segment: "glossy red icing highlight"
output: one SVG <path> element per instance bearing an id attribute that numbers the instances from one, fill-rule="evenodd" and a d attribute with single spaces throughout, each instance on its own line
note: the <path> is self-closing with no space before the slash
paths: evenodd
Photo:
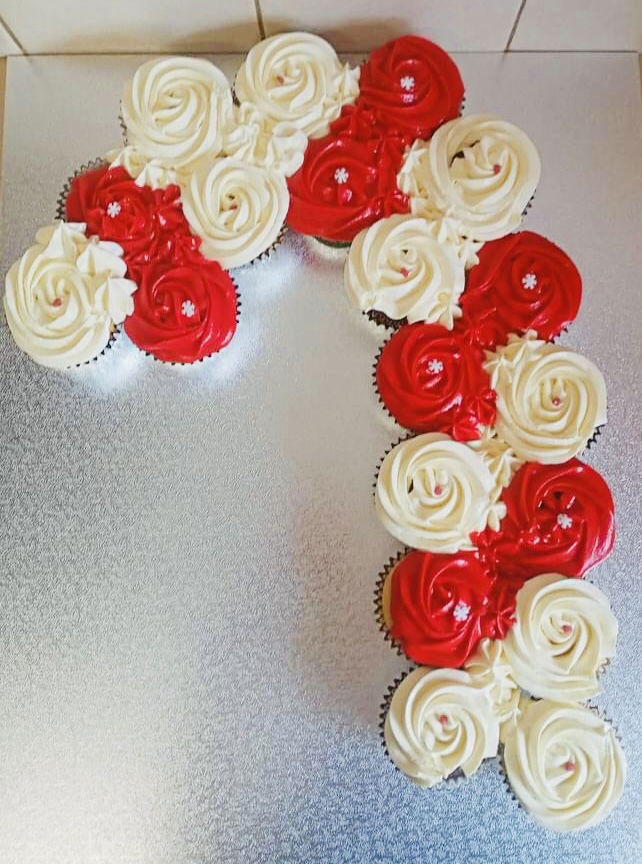
<path id="1" fill-rule="evenodd" d="M 393 136 L 360 140 L 344 132 L 309 141 L 303 165 L 288 181 L 290 204 L 287 221 L 291 228 L 301 233 L 336 242 L 350 242 L 359 231 L 386 216 L 409 211 L 408 199 L 397 187 L 396 176 L 402 162 L 405 144 L 401 138 Z"/>
<path id="2" fill-rule="evenodd" d="M 73 178 L 66 203 L 66 217 L 68 221 L 87 223 L 87 235 L 97 235 L 103 240 L 117 242 L 122 248 L 130 272 L 157 259 L 169 260 L 176 257 L 176 249 L 182 253 L 197 252 L 201 241 L 192 235 L 182 210 L 179 186 L 172 185 L 163 190 L 153 190 L 146 186 L 138 186 L 124 168 L 104 166 Z"/>
<path id="3" fill-rule="evenodd" d="M 502 497 L 508 511 L 495 535 L 488 534 L 493 550 L 494 563 L 500 575 L 523 580 L 542 573 L 555 572 L 571 577 L 579 577 L 610 554 L 615 538 L 613 499 L 606 483 L 599 473 L 576 458 L 559 465 L 524 464 L 515 475 Z"/>
<path id="4" fill-rule="evenodd" d="M 142 269 L 138 290 L 134 293 L 134 313 L 125 320 L 125 332 L 137 346 L 163 362 L 192 363 L 221 349 L 231 340 L 236 328 L 237 301 L 234 283 L 228 273 L 215 262 L 203 259 L 181 263 L 157 261 Z"/>
<path id="5" fill-rule="evenodd" d="M 582 286 L 580 274 L 571 259 L 556 245 L 542 236 L 525 230 L 485 244 L 479 254 L 479 263 L 468 272 L 466 289 L 460 301 L 464 316 L 457 322 L 457 328 L 482 347 L 492 350 L 498 345 L 506 344 L 509 332 L 521 334 L 530 329 L 535 330 L 540 338 L 551 341 L 577 316 L 581 300 Z"/>
<path id="6" fill-rule="evenodd" d="M 495 421 L 496 411 L 495 402 L 496 394 L 490 387 L 490 380 L 483 367 L 484 356 L 482 350 L 467 342 L 463 336 L 436 324 L 416 323 L 399 329 L 384 346 L 377 363 L 376 372 L 377 389 L 386 408 L 401 425 L 415 432 L 443 432 L 460 441 L 472 440 L 480 437 L 484 429 Z"/>
<path id="7" fill-rule="evenodd" d="M 367 62 L 362 65 L 360 76 L 358 106 L 372 110 L 379 121 L 399 134 L 409 135 L 412 139 L 429 137 L 436 128 L 444 122 L 459 116 L 464 91 L 464 85 L 457 67 L 449 55 L 436 44 L 417 36 L 404 36 L 389 42 L 372 52 Z"/>
<path id="8" fill-rule="evenodd" d="M 474 651 L 479 641 L 486 633 L 485 617 L 488 611 L 488 599 L 493 587 L 493 580 L 477 556 L 471 552 L 462 552 L 452 555 L 442 555 L 412 550 L 400 561 L 389 575 L 390 601 L 389 612 L 391 623 L 390 636 L 412 660 L 422 664 L 459 668 Z"/>

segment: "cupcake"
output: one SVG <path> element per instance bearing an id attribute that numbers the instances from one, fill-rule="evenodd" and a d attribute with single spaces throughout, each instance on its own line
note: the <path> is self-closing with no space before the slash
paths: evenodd
<path id="1" fill-rule="evenodd" d="M 598 673 L 615 654 L 618 629 L 618 625 L 605 596 L 597 587 L 581 579 L 570 579 L 560 574 L 546 573 L 529 579 L 517 594 L 516 621 L 506 637 L 504 647 L 518 685 L 535 697 L 571 701 L 583 701 L 599 694 Z"/>
<path id="2" fill-rule="evenodd" d="M 334 244 L 349 244 L 360 231 L 384 217 L 408 211 L 408 198 L 397 188 L 396 175 L 402 162 L 405 143 L 397 136 L 373 137 L 364 141 L 344 132 L 331 133 L 326 136 L 309 142 L 301 168 L 288 181 L 290 204 L 287 219 L 289 226 L 300 233 Z"/>
<path id="3" fill-rule="evenodd" d="M 432 787 L 449 778 L 469 777 L 477 771 L 484 759 L 497 755 L 499 739 L 499 724 L 490 702 L 482 689 L 476 687 L 470 675 L 462 670 L 419 667 L 403 678 L 384 707 L 385 713 L 383 734 L 386 750 L 393 764 L 412 781 L 423 787 Z"/>
<path id="4" fill-rule="evenodd" d="M 576 458 L 559 465 L 525 464 L 518 470 L 502 497 L 507 510 L 499 532 L 492 538 L 495 563 L 499 571 L 526 579 L 541 573 L 556 572 L 569 577 L 579 577 L 610 555 L 615 541 L 614 504 L 608 485 L 597 471 Z"/>
<path id="5" fill-rule="evenodd" d="M 597 429 L 606 422 L 606 387 L 602 375 L 592 362 L 568 348 L 537 340 L 530 331 L 525 337 L 510 336 L 507 345 L 489 355 L 484 367 L 490 376 L 491 386 L 497 393 L 497 417 L 495 429 L 498 437 L 509 445 L 520 459 L 547 464 L 559 464 L 572 458 L 583 450 Z"/>
<path id="6" fill-rule="evenodd" d="M 454 320 L 461 314 L 458 302 L 465 285 L 465 271 L 454 246 L 439 239 L 432 224 L 428 220 L 407 215 L 394 215 L 378 221 L 358 234 L 352 243 L 344 272 L 344 284 L 351 303 L 363 312 L 378 314 L 390 326 L 421 321 L 440 324 L 447 329 L 453 329 Z"/>
<path id="7" fill-rule="evenodd" d="M 339 116 L 342 106 L 354 102 L 359 94 L 359 68 L 353 69 L 339 60 L 333 47 L 321 37 L 306 32 L 292 32 L 272 36 L 261 41 L 249 51 L 237 74 L 234 85 L 235 94 L 240 104 L 250 103 L 274 124 L 285 122 L 292 124 L 310 138 L 322 137 L 328 133 L 331 122 Z"/>
<path id="8" fill-rule="evenodd" d="M 386 569 L 378 594 L 379 619 L 393 644 L 401 649 L 409 659 L 423 665 L 458 668 L 462 666 L 475 650 L 485 631 L 484 622 L 492 581 L 491 575 L 474 552 L 460 552 L 453 555 L 435 554 L 413 550 Z"/>
<path id="9" fill-rule="evenodd" d="M 463 316 L 458 323 L 458 329 L 467 334 L 472 341 L 486 349 L 494 350 L 496 346 L 506 344 L 510 333 L 523 334 L 532 329 L 540 339 L 551 341 L 573 321 L 579 310 L 582 292 L 582 283 L 580 275 L 572 260 L 555 244 L 535 232 L 523 231 L 486 244 L 479 255 L 479 262 L 468 274 L 466 289 L 460 300 Z"/>
<path id="10" fill-rule="evenodd" d="M 215 262 L 196 256 L 191 256 L 183 260 L 153 261 L 139 272 L 139 285 L 133 312 L 125 323 L 125 331 L 135 345 L 158 360 L 175 364 L 190 364 L 216 353 L 228 344 L 235 332 L 237 324 L 237 303 L 236 288 L 231 276 Z"/>
<path id="11" fill-rule="evenodd" d="M 464 86 L 456 65 L 449 55 L 436 44 L 417 36 L 405 36 L 388 42 L 372 52 L 361 68 L 359 106 L 371 110 L 380 123 L 408 136 L 410 141 L 420 138 L 428 138 L 439 125 L 459 115 L 464 93 Z"/>
<path id="12" fill-rule="evenodd" d="M 180 189 L 183 211 L 191 229 L 201 240 L 200 251 L 207 258 L 228 269 L 241 266 L 255 261 L 275 246 L 281 235 L 288 208 L 288 188 L 283 174 L 272 169 L 249 164 L 233 157 L 225 157 L 201 161 Z"/>
<path id="13" fill-rule="evenodd" d="M 452 553 L 475 548 L 471 535 L 484 530 L 492 517 L 493 509 L 502 511 L 503 504 L 493 505 L 495 480 L 482 459 L 466 445 L 439 433 L 427 433 L 401 442 L 386 454 L 378 472 L 375 488 L 376 512 L 383 525 L 396 539 L 410 547 L 436 553 Z"/>
<path id="14" fill-rule="evenodd" d="M 514 678 L 512 667 L 505 651 L 504 642 L 500 639 L 483 638 L 479 643 L 475 652 L 463 665 L 476 687 L 483 689 L 497 718 L 500 728 L 500 741 L 504 742 L 507 735 L 513 727 L 518 714 L 521 691 Z"/>
<path id="15" fill-rule="evenodd" d="M 233 123 L 233 106 L 231 89 L 223 72 L 211 62 L 203 58 L 183 57 L 165 57 L 149 60 L 140 66 L 131 80 L 125 84 L 122 95 L 121 110 L 128 144 L 149 160 L 156 160 L 168 168 L 184 171 L 191 170 L 201 158 L 215 156 L 222 151 L 224 136 Z"/>
<path id="16" fill-rule="evenodd" d="M 85 237 L 85 224 L 59 222 L 40 229 L 36 235 L 36 243 L 9 269 L 5 284 L 4 307 L 8 325 L 18 347 L 41 365 L 57 369 L 69 368 L 94 360 L 109 347 L 119 324 L 133 311 L 133 294 L 138 286 L 125 277 L 126 271 L 122 248 L 115 243 Z"/>
<path id="17" fill-rule="evenodd" d="M 495 419 L 495 393 L 490 387 L 490 378 L 483 368 L 484 359 L 481 350 L 472 345 L 456 333 L 436 324 L 417 323 L 398 330 L 384 346 L 378 358 L 375 374 L 376 389 L 385 408 L 398 423 L 414 432 L 443 432 L 458 441 L 472 440 L 480 437 L 484 429 L 492 425 Z"/>
<path id="18" fill-rule="evenodd" d="M 544 700 L 522 700 L 519 715 L 505 742 L 503 761 L 506 777 L 512 791 L 526 811 L 543 826 L 558 832 L 571 832 L 590 828 L 605 819 L 619 801 L 626 778 L 626 760 L 614 729 L 592 709 L 567 701 Z"/>
<path id="19" fill-rule="evenodd" d="M 501 238 L 516 229 L 539 181 L 541 168 L 537 150 L 525 133 L 516 126 L 489 115 L 476 114 L 449 121 L 439 128 L 428 142 L 417 140 L 406 155 L 398 176 L 398 187 L 409 196 L 412 212 L 432 218 L 449 217 L 456 223 L 461 236 L 484 242 Z"/>

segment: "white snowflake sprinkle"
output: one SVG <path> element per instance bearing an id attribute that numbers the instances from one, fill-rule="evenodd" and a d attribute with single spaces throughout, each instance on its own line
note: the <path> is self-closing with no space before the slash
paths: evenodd
<path id="1" fill-rule="evenodd" d="M 400 86 L 406 91 L 412 91 L 415 87 L 415 77 L 408 75 L 401 77 L 400 82 Z"/>
<path id="2" fill-rule="evenodd" d="M 538 282 L 536 274 L 529 272 L 523 276 L 522 281 L 523 287 L 527 290 L 532 290 L 536 287 Z"/>
<path id="3" fill-rule="evenodd" d="M 456 605 L 453 611 L 453 615 L 455 619 L 459 622 L 466 621 L 470 615 L 471 607 L 463 601 L 460 600 Z"/>
<path id="4" fill-rule="evenodd" d="M 181 310 L 183 315 L 188 318 L 193 316 L 196 312 L 196 308 L 192 301 L 186 299 L 182 304 Z"/>
<path id="5" fill-rule="evenodd" d="M 572 518 L 568 514 L 564 513 L 559 513 L 557 516 L 557 524 L 563 529 L 567 529 L 571 527 L 573 523 Z"/>
<path id="6" fill-rule="evenodd" d="M 108 203 L 106 210 L 108 216 L 113 219 L 118 216 L 121 211 L 121 207 L 120 203 L 116 201 L 111 201 L 113 202 Z"/>
<path id="7" fill-rule="evenodd" d="M 441 360 L 435 359 L 431 359 L 428 363 L 427 367 L 429 372 L 433 374 L 437 374 L 443 372 L 443 364 Z"/>
<path id="8" fill-rule="evenodd" d="M 335 181 L 339 184 L 346 184 L 349 178 L 349 173 L 345 167 L 340 167 L 335 170 L 334 175 Z"/>

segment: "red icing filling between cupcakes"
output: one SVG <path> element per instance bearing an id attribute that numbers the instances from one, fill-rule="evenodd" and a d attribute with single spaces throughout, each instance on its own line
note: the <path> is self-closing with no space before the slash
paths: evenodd
<path id="1" fill-rule="evenodd" d="M 417 323 L 398 330 L 384 346 L 376 366 L 376 384 L 383 403 L 392 416 L 403 426 L 418 433 L 438 431 L 451 435 L 455 440 L 464 441 L 479 438 L 484 428 L 494 422 L 496 414 L 495 393 L 490 387 L 489 377 L 483 368 L 483 351 L 469 343 L 459 334 L 436 324 Z"/>
<path id="2" fill-rule="evenodd" d="M 571 259 L 555 244 L 538 234 L 528 231 L 522 231 L 485 244 L 479 255 L 479 263 L 468 272 L 466 289 L 460 301 L 464 316 L 457 322 L 457 328 L 482 347 L 492 350 L 498 345 L 506 344 L 509 333 L 522 334 L 533 328 L 541 339 L 552 340 L 577 316 L 582 294 L 582 284 L 580 274 Z"/>
<path id="3" fill-rule="evenodd" d="M 358 105 L 371 110 L 380 122 L 397 133 L 408 136 L 412 139 L 429 137 L 439 125 L 458 116 L 464 93 L 464 86 L 457 66 L 447 53 L 437 45 L 423 38 L 409 35 L 393 40 L 373 51 L 368 59 L 361 67 Z"/>

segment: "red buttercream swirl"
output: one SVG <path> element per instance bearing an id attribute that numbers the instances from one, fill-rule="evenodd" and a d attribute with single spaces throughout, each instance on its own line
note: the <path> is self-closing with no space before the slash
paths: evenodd
<path id="1" fill-rule="evenodd" d="M 459 115 L 464 92 L 464 86 L 458 69 L 451 57 L 436 44 L 417 36 L 404 36 L 389 42 L 372 52 L 368 60 L 361 67 L 358 105 L 373 110 L 380 122 L 400 133 L 409 135 L 413 138 L 428 138 L 438 126 Z"/>
<path id="2" fill-rule="evenodd" d="M 484 360 L 483 352 L 460 335 L 437 324 L 416 323 L 399 329 L 384 346 L 376 366 L 376 384 L 383 403 L 392 416 L 403 426 L 417 433 L 438 431 L 451 435 L 455 440 L 464 441 L 479 438 L 485 426 L 492 425 L 496 417 L 495 392 L 490 387 L 489 378 L 482 365 Z"/>
<path id="3" fill-rule="evenodd" d="M 121 165 L 113 168 L 103 166 L 75 177 L 72 181 L 66 203 L 66 217 L 68 221 L 87 223 L 87 233 L 120 244 L 132 278 L 140 277 L 139 269 L 157 259 L 170 260 L 198 251 L 200 240 L 192 235 L 182 211 L 179 186 L 171 185 L 161 191 L 138 185 Z"/>
<path id="4" fill-rule="evenodd" d="M 486 634 L 485 621 L 493 580 L 474 552 L 462 552 L 452 555 L 433 554 L 413 549 L 397 564 L 389 575 L 389 596 L 390 636 L 403 650 L 409 658 L 419 663 L 436 666 L 460 667 L 474 651 L 480 639 Z"/>
<path id="5" fill-rule="evenodd" d="M 134 313 L 125 320 L 125 331 L 137 346 L 163 362 L 192 363 L 221 349 L 231 340 L 236 328 L 237 301 L 234 283 L 228 273 L 215 262 L 201 259 L 179 263 L 157 261 L 142 269 L 139 286 L 134 296 Z"/>
<path id="6" fill-rule="evenodd" d="M 359 231 L 386 216 L 408 212 L 408 198 L 397 188 L 396 177 L 402 161 L 404 150 L 404 141 L 396 136 L 377 137 L 366 140 L 358 140 L 345 131 L 309 141 L 302 167 L 288 180 L 290 195 L 290 206 L 287 219 L 289 225 L 298 232 L 336 242 L 350 242 Z"/>
<path id="7" fill-rule="evenodd" d="M 479 263 L 468 272 L 466 289 L 460 301 L 464 316 L 457 322 L 457 328 L 482 347 L 492 350 L 498 345 L 506 344 L 509 332 L 521 334 L 533 328 L 541 339 L 552 340 L 576 317 L 581 302 L 582 286 L 580 274 L 571 259 L 555 244 L 535 232 L 523 231 L 485 244 L 479 255 Z"/>
<path id="8" fill-rule="evenodd" d="M 496 568 L 504 577 L 523 580 L 542 573 L 555 572 L 571 577 L 579 577 L 610 554 L 615 540 L 613 499 L 606 483 L 599 473 L 576 458 L 559 465 L 528 463 L 521 467 L 502 496 L 508 512 L 501 523 L 499 532 L 488 535 Z"/>

